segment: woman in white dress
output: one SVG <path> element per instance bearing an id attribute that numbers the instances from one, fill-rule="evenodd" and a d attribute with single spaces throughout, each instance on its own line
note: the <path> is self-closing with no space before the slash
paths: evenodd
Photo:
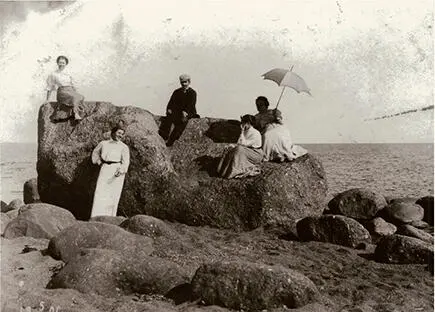
<path id="1" fill-rule="evenodd" d="M 293 144 L 290 132 L 282 123 L 282 115 L 280 111 L 276 109 L 268 109 L 269 103 L 267 98 L 263 96 L 259 96 L 256 100 L 256 105 L 259 113 L 255 115 L 256 123 L 256 128 L 261 132 L 263 141 L 262 147 L 264 154 L 264 161 L 272 161 L 283 162 L 292 160 L 307 153 L 305 149 L 300 146 Z"/>
<path id="2" fill-rule="evenodd" d="M 118 205 L 122 190 L 126 173 L 128 169 L 130 161 L 130 154 L 128 146 L 121 141 L 126 131 L 118 125 L 111 130 L 111 139 L 100 142 L 92 153 L 92 162 L 101 166 L 94 195 L 91 217 L 100 215 L 113 216 L 117 215 Z"/>
<path id="3" fill-rule="evenodd" d="M 257 175 L 261 173 L 260 168 L 257 166 L 263 161 L 263 153 L 261 147 L 261 134 L 252 126 L 255 122 L 255 117 L 251 115 L 246 115 L 241 118 L 241 127 L 242 131 L 236 146 L 223 155 L 218 165 L 217 172 L 219 176 L 230 179 L 231 178 L 240 178 Z"/>
<path id="4" fill-rule="evenodd" d="M 46 101 L 48 102 L 53 91 L 57 90 L 57 95 L 58 111 L 66 111 L 66 114 L 60 119 L 67 119 L 73 116 L 75 120 L 82 120 L 84 111 L 83 106 L 84 97 L 76 91 L 71 74 L 65 69 L 69 62 L 67 57 L 63 56 L 59 56 L 56 61 L 58 66 L 58 69 L 49 75 L 47 79 L 47 94 Z"/>

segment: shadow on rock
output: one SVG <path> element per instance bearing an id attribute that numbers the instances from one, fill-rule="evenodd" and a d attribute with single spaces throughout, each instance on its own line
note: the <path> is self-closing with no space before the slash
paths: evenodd
<path id="1" fill-rule="evenodd" d="M 240 129 L 240 122 L 237 120 L 221 120 L 223 121 L 218 121 L 210 123 L 209 129 L 204 134 L 211 139 L 216 143 L 236 143 L 240 135 L 241 130 Z"/>
<path id="2" fill-rule="evenodd" d="M 210 177 L 218 177 L 217 169 L 220 159 L 220 157 L 214 157 L 206 155 L 202 156 L 195 159 L 196 164 L 199 166 L 199 171 L 203 171 L 207 172 Z"/>

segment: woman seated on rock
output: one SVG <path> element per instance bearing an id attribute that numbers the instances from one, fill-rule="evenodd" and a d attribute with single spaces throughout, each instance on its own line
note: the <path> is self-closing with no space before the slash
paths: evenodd
<path id="1" fill-rule="evenodd" d="M 262 147 L 264 154 L 264 161 L 276 161 L 280 162 L 292 160 L 307 153 L 305 149 L 299 146 L 293 145 L 289 130 L 282 124 L 282 115 L 280 111 L 276 109 L 268 109 L 269 105 L 268 99 L 263 96 L 259 96 L 256 100 L 256 104 L 258 113 L 255 117 L 255 125 L 262 135 L 262 140 L 263 142 Z"/>
<path id="2" fill-rule="evenodd" d="M 84 111 L 83 106 L 84 97 L 76 91 L 71 74 L 65 69 L 69 62 L 67 57 L 63 56 L 59 56 L 56 61 L 58 66 L 58 69 L 49 75 L 47 81 L 47 95 L 46 100 L 48 103 L 52 91 L 57 90 L 57 102 L 58 104 L 57 111 L 66 111 L 65 116 L 59 117 L 58 115 L 56 119 L 67 119 L 73 116 L 75 120 L 82 120 Z"/>
<path id="3" fill-rule="evenodd" d="M 94 195 L 91 217 L 104 215 L 107 216 L 116 216 L 120 197 L 122 192 L 124 180 L 130 163 L 130 154 L 128 146 L 121 141 L 126 131 L 118 125 L 113 128 L 111 132 L 111 139 L 100 142 L 92 153 L 92 162 L 101 166 Z"/>
<path id="4" fill-rule="evenodd" d="M 262 144 L 260 132 L 253 127 L 255 121 L 255 117 L 251 115 L 245 115 L 241 117 L 241 127 L 242 131 L 236 146 L 227 152 L 220 160 L 217 170 L 218 175 L 225 178 L 240 178 L 257 175 L 261 173 L 260 168 L 256 165 L 260 164 L 264 156 L 261 147 Z"/>

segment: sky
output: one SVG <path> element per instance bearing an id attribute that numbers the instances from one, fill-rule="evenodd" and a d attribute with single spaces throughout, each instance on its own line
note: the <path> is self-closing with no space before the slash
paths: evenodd
<path id="1" fill-rule="evenodd" d="M 203 117 L 238 119 L 241 114 L 255 113 L 255 98 L 260 95 L 267 96 L 274 108 L 282 89 L 273 82 L 261 79 L 261 75 L 273 68 L 290 68 L 304 78 L 311 90 L 312 96 L 287 88 L 279 106 L 295 143 L 402 143 L 433 142 L 434 109 L 383 119 L 374 118 L 433 105 L 434 60 L 433 21 L 433 2 L 424 0 L 402 1 L 378 0 L 324 1 L 295 1 L 162 0 L 151 3 L 131 0 L 96 0 L 69 2 L 0 2 L 1 38 L 0 63 L 0 142 L 37 142 L 37 111 L 45 98 L 45 81 L 48 74 L 56 68 L 55 60 L 58 55 L 69 56 L 68 70 L 72 73 L 78 90 L 88 100 L 109 101 L 118 106 L 135 105 L 156 114 L 163 114 L 172 91 L 179 86 L 178 75 L 188 72 L 192 78 L 192 86 L 198 93 L 197 111 Z"/>

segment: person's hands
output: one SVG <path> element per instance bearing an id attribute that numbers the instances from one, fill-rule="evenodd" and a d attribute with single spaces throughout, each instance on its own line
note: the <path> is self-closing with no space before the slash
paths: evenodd
<path id="1" fill-rule="evenodd" d="M 182 111 L 182 121 L 185 122 L 188 120 L 188 113 L 184 111 Z"/>

